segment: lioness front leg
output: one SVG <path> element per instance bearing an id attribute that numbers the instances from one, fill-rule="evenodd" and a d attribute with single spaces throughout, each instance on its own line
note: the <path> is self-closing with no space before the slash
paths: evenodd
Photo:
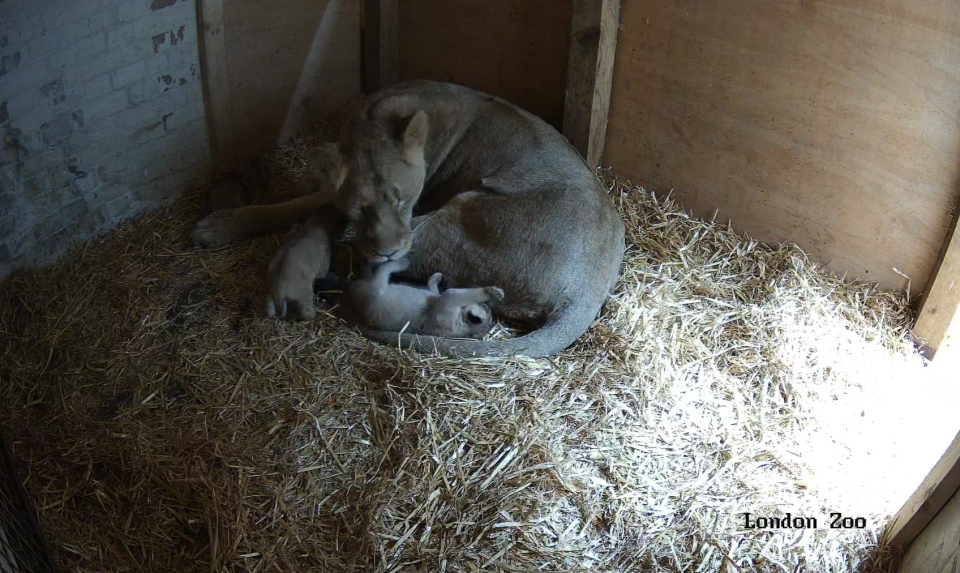
<path id="1" fill-rule="evenodd" d="M 191 232 L 191 240 L 197 246 L 205 248 L 221 247 L 238 241 L 264 235 L 288 231 L 293 225 L 304 221 L 317 209 L 329 203 L 330 198 L 320 193 L 315 193 L 281 203 L 264 205 L 255 205 L 214 211 L 193 225 Z"/>

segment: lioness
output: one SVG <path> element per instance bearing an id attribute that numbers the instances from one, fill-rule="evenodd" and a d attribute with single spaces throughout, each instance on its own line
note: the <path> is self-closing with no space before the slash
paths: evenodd
<path id="1" fill-rule="evenodd" d="M 493 319 L 489 303 L 503 300 L 504 292 L 498 287 L 439 289 L 442 273 L 435 273 L 428 279 L 426 287 L 390 282 L 391 275 L 407 268 L 407 259 L 387 261 L 369 269 L 367 275 L 350 283 L 345 292 L 347 300 L 367 327 L 452 338 L 478 338 L 489 332 L 493 326 Z"/>
<path id="2" fill-rule="evenodd" d="M 497 314 L 511 320 L 538 324 L 538 329 L 517 338 L 493 341 L 466 341 L 366 330 L 365 335 L 376 340 L 449 355 L 550 355 L 565 349 L 589 328 L 616 283 L 624 250 L 624 225 L 591 168 L 557 131 L 540 119 L 503 100 L 461 86 L 425 81 L 401 83 L 372 95 L 355 113 L 341 136 L 335 177 L 337 207 L 356 224 L 359 249 L 374 263 L 411 256 L 407 276 L 422 283 L 437 270 L 454 286 L 465 287 L 497 284 L 507 292 Z M 217 246 L 269 229 L 259 217 L 285 224 L 311 201 L 307 198 L 285 204 L 231 209 L 214 213 L 195 224 L 192 238 L 200 245 Z"/>

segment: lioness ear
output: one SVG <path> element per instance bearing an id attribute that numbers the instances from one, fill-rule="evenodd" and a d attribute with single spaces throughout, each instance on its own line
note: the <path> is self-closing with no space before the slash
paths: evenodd
<path id="1" fill-rule="evenodd" d="M 406 150 L 412 150 L 418 148 L 424 148 L 429 128 L 429 123 L 428 118 L 425 112 L 422 110 L 416 113 L 408 122 L 402 134 L 402 142 Z"/>

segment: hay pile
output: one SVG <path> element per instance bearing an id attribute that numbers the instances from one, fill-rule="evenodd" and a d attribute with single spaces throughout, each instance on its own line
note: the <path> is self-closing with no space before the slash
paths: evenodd
<path id="1" fill-rule="evenodd" d="M 869 515 L 867 530 L 826 530 L 827 515 L 840 502 L 811 483 L 801 453 L 806 437 L 819 427 L 815 406 L 862 384 L 851 352 L 885 364 L 919 361 L 905 333 L 909 318 L 904 299 L 826 275 L 794 247 L 765 247 L 718 225 L 688 217 L 671 201 L 612 180 L 609 193 L 628 224 L 628 251 L 620 285 L 598 322 L 572 349 L 550 360 L 453 360 L 405 355 L 367 342 L 328 314 L 311 323 L 288 324 L 262 318 L 260 276 L 279 239 L 270 237 L 219 251 L 197 252 L 188 245 L 188 230 L 200 202 L 195 195 L 81 247 L 52 269 L 20 273 L 0 289 L 2 345 L 0 418 L 63 570 L 91 572 L 158 571 L 446 571 L 855 571 L 872 557 L 883 515 Z M 788 511 L 821 519 L 820 530 L 801 532 L 744 531 L 739 513 L 773 516 Z M 305 152 L 302 141 L 276 154 L 289 159 Z"/>

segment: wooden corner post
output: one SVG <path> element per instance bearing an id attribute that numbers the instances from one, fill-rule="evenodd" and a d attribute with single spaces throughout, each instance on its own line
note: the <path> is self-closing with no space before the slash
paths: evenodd
<path id="1" fill-rule="evenodd" d="M 913 332 L 916 336 L 925 340 L 930 348 L 938 352 L 945 344 L 948 338 L 960 337 L 960 229 L 957 222 L 960 217 L 960 205 L 949 232 L 938 262 L 928 284 Z M 950 340 L 955 348 L 960 341 Z"/>
<path id="2" fill-rule="evenodd" d="M 396 83 L 399 77 L 399 0 L 363 0 L 363 80 L 362 84 L 364 93 L 371 93 Z"/>
<path id="3" fill-rule="evenodd" d="M 563 133 L 593 168 L 599 166 L 602 157 L 605 140 L 615 56 L 621 0 L 574 0 L 570 40 L 570 47 L 563 127 Z"/>
<path id="4" fill-rule="evenodd" d="M 197 5 L 199 46 L 202 83 L 206 110 L 208 128 L 214 162 L 224 170 L 232 169 L 237 162 L 234 138 L 229 119 L 230 101 L 224 19 L 223 0 L 200 0 Z"/>
<path id="5" fill-rule="evenodd" d="M 904 547 L 910 544 L 936 516 L 941 509 L 957 492 L 960 487 L 960 434 L 958 434 L 948 449 L 924 480 L 918 489 L 897 513 L 884 532 L 883 541 L 893 547 Z"/>

